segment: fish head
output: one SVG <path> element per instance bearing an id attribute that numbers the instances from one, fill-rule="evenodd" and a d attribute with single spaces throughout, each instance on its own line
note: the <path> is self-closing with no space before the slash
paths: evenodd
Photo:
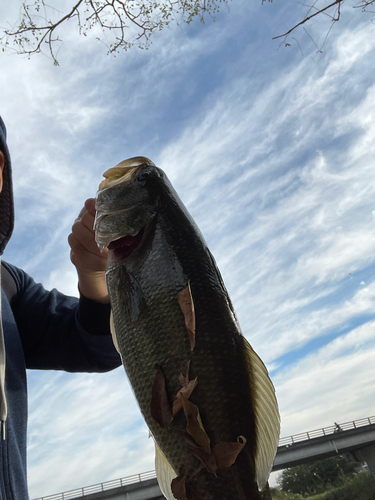
<path id="1" fill-rule="evenodd" d="M 102 174 L 105 178 L 100 184 L 96 199 L 96 216 L 94 225 L 96 242 L 101 250 L 107 247 L 115 253 L 116 260 L 122 260 L 130 256 L 142 243 L 158 211 L 159 201 L 158 190 L 154 187 L 163 182 L 164 172 L 154 165 L 152 161 L 144 157 L 136 157 L 124 161 Z"/>

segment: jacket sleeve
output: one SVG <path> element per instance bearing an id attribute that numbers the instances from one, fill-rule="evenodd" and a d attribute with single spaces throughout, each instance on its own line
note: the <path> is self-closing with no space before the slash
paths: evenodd
<path id="1" fill-rule="evenodd" d="M 37 283 L 23 271 L 7 263 L 7 268 L 14 278 L 17 286 L 17 293 L 12 302 L 12 309 L 21 339 L 27 368 L 64 370 L 70 372 L 106 372 L 121 365 L 121 359 L 113 345 L 109 328 L 110 305 L 98 303 L 81 296 L 80 300 L 74 297 L 66 296 L 55 289 L 47 292 L 42 285 Z"/>

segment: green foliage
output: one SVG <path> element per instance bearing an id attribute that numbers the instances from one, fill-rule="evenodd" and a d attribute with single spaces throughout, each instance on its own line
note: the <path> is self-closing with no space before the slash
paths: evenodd
<path id="1" fill-rule="evenodd" d="M 371 474 L 367 472 L 363 472 L 356 475 L 350 482 L 339 488 L 334 491 L 327 493 L 323 500 L 375 500 L 375 481 Z"/>
<path id="2" fill-rule="evenodd" d="M 375 500 L 375 481 L 369 472 L 362 472 L 351 477 L 351 478 L 347 476 L 344 484 L 339 487 L 335 488 L 330 487 L 326 492 L 311 496 L 304 496 L 276 489 L 277 488 L 271 488 L 271 496 L 273 500 Z"/>
<path id="3" fill-rule="evenodd" d="M 326 459 L 307 464 L 305 464 L 284 470 L 279 477 L 279 484 L 282 490 L 287 492 L 304 495 L 310 495 L 322 493 L 328 489 L 340 486 L 345 483 L 346 479 L 354 474 L 355 463 L 348 464 L 343 457 L 339 456 Z"/>
<path id="4" fill-rule="evenodd" d="M 270 491 L 272 500 L 304 500 L 303 496 L 301 495 L 283 491 L 276 488 L 270 488 Z"/>
<path id="5" fill-rule="evenodd" d="M 327 492 L 316 495 L 303 498 L 305 499 L 303 500 L 325 500 L 326 498 Z"/>

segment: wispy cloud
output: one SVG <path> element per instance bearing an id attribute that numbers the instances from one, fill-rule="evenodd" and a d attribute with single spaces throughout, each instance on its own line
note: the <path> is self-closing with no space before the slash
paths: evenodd
<path id="1" fill-rule="evenodd" d="M 317 423 L 321 421 L 321 426 L 330 425 L 339 418 L 341 422 L 349 421 L 367 415 L 369 410 L 368 401 L 373 401 L 375 394 L 373 382 L 373 364 L 372 360 L 375 352 L 374 322 L 371 321 L 336 339 L 317 351 L 310 354 L 296 364 L 288 366 L 284 371 L 274 377 L 274 381 L 279 399 L 282 418 L 282 435 L 288 435 L 318 428 Z"/>
<path id="2" fill-rule="evenodd" d="M 51 483 L 46 480 L 45 465 L 48 460 L 49 476 L 54 478 L 53 483 L 56 492 L 117 478 L 153 469 L 153 441 L 148 439 L 148 433 L 122 367 L 113 372 L 99 375 L 95 374 L 54 374 L 39 372 L 30 373 L 31 388 L 30 393 L 31 405 L 29 417 L 30 432 L 29 436 L 30 488 L 33 497 L 51 493 Z"/>
<path id="3" fill-rule="evenodd" d="M 24 268 L 49 288 L 55 287 L 68 294 L 77 295 L 76 273 L 69 261 L 68 233 L 85 199 L 94 195 L 104 170 L 129 156 L 146 154 L 165 170 L 199 225 L 222 272 L 245 334 L 272 371 L 282 414 L 282 433 L 286 435 L 368 415 L 374 399 L 372 369 L 374 353 L 375 265 L 373 161 L 375 88 L 373 84 L 375 40 L 371 23 L 356 25 L 353 20 L 330 33 L 326 53 L 319 55 L 304 43 L 305 59 L 298 51 L 276 50 L 269 36 L 279 33 L 279 26 L 292 22 L 286 5 L 261 7 L 240 2 L 232 6 L 230 16 L 219 16 L 218 24 L 176 28 L 156 37 L 151 52 L 132 51 L 115 59 L 108 58 L 93 41 L 77 40 L 72 51 L 63 45 L 60 68 L 54 68 L 46 58 L 22 60 L 2 55 L 1 112 L 7 123 L 14 168 L 17 221 L 16 230 L 5 257 Z M 153 447 L 122 368 L 103 375 L 30 372 L 29 478 L 32 498 L 148 470 L 153 468 Z M 248 28 L 248 18 L 263 21 Z"/>

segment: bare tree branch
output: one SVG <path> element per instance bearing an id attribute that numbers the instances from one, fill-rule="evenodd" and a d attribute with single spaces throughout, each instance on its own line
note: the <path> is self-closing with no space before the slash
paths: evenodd
<path id="1" fill-rule="evenodd" d="M 30 56 L 35 53 L 40 53 L 46 44 L 55 64 L 58 64 L 54 50 L 56 44 L 61 45 L 62 41 L 59 36 L 59 27 L 67 20 L 76 18 L 80 34 L 87 36 L 88 31 L 96 27 L 113 40 L 108 42 L 107 48 L 109 53 L 117 52 L 121 49 L 127 50 L 136 43 L 141 48 L 148 48 L 151 36 L 156 30 L 160 31 L 172 22 L 183 22 L 190 23 L 194 17 L 199 17 L 201 21 L 205 22 L 205 14 L 214 17 L 222 4 L 226 4 L 230 0 L 80 0 L 66 13 L 60 13 L 56 22 L 51 21 L 57 11 L 49 15 L 51 9 L 55 10 L 43 0 L 34 0 L 34 4 L 22 3 L 21 19 L 13 29 L 2 29 L 3 33 L 0 37 L 0 44 L 3 50 L 13 50 L 20 54 Z M 99 41 L 101 36 L 95 36 Z"/>
<path id="2" fill-rule="evenodd" d="M 30 26 L 25 25 L 25 28 L 20 28 L 12 32 L 11 30 L 5 30 L 5 33 L 9 36 L 13 36 L 21 34 L 26 32 L 30 32 L 32 30 L 45 30 L 52 31 L 60 25 L 66 20 L 73 17 L 78 10 L 79 6 L 83 3 L 84 0 L 79 0 L 77 4 L 73 7 L 69 13 L 64 16 L 57 22 L 53 24 L 51 23 L 46 26 L 36 26 L 30 15 L 26 5 L 23 4 L 25 16 L 29 19 Z M 42 0 L 43 6 L 44 4 L 44 0 Z"/>
<path id="3" fill-rule="evenodd" d="M 281 38 L 282 37 L 286 37 L 293 31 L 297 28 L 316 16 L 324 12 L 332 7 L 336 5 L 340 5 L 344 0 L 336 0 L 327 6 L 306 17 L 300 22 L 294 26 L 288 31 L 284 34 L 273 37 L 273 39 Z M 333 21 L 338 21 L 339 17 L 337 18 L 333 18 Z"/>
<path id="4" fill-rule="evenodd" d="M 0 45 L 3 51 L 7 50 L 28 56 L 42 52 L 44 48 L 50 53 L 54 64 L 58 64 L 56 53 L 61 47 L 62 41 L 59 29 L 64 22 L 75 19 L 80 34 L 87 36 L 89 31 L 95 29 L 100 30 L 99 36 L 95 34 L 96 39 L 105 44 L 109 53 L 118 53 L 120 49 L 127 50 L 134 45 L 147 49 L 151 43 L 150 38 L 155 31 L 160 31 L 172 23 L 181 24 L 182 22 L 189 23 L 196 17 L 205 24 L 206 15 L 214 18 L 222 5 L 228 5 L 230 0 L 75 0 L 76 4 L 65 12 L 60 12 L 47 2 L 53 4 L 54 0 L 23 0 L 20 20 L 14 28 L 0 28 Z M 274 39 L 283 38 L 285 46 L 291 46 L 286 41 L 289 34 L 320 14 L 331 17 L 332 23 L 320 48 L 316 44 L 318 51 L 322 50 L 333 26 L 340 18 L 342 5 L 346 0 L 329 0 L 329 4 L 322 8 L 317 7 L 319 0 L 311 0 L 312 4 L 308 5 L 306 0 L 299 2 L 308 10 L 304 19 L 283 34 L 274 37 Z M 369 12 L 368 7 L 375 4 L 375 0 L 351 0 L 358 3 L 353 7 Z M 328 11 L 336 6 L 333 16 Z M 268 0 L 261 0 L 263 5 Z"/>
<path id="5" fill-rule="evenodd" d="M 362 8 L 360 9 L 364 10 L 369 6 L 374 4 L 375 2 L 375 0 L 363 0 L 358 3 L 358 5 L 355 5 L 354 8 Z"/>
<path id="6" fill-rule="evenodd" d="M 312 5 L 305 3 L 303 0 L 300 4 L 308 9 L 307 13 L 303 20 L 295 25 L 286 32 L 284 34 L 273 37 L 273 39 L 284 38 L 280 45 L 284 44 L 286 48 L 292 45 L 287 42 L 288 36 L 297 28 L 303 25 L 320 14 L 327 16 L 332 20 L 331 24 L 325 35 L 323 43 L 319 46 L 317 44 L 305 27 L 303 26 L 305 32 L 313 42 L 319 52 L 321 52 L 326 43 L 331 31 L 333 27 L 341 18 L 341 10 L 342 6 L 346 0 L 335 0 L 324 7 L 320 9 L 317 5 L 320 0 L 313 0 Z M 375 0 L 359 0 L 356 5 L 353 5 L 353 8 L 361 8 L 363 12 L 371 13 L 375 13 L 367 8 L 375 4 Z M 333 14 L 328 12 L 328 10 L 336 7 Z M 296 38 L 292 38 L 295 40 L 300 48 L 300 45 Z M 375 18 L 370 20 L 375 23 Z M 266 0 L 262 0 L 263 4 Z"/>
<path id="7" fill-rule="evenodd" d="M 320 48 L 319 51 L 322 52 L 322 50 L 327 40 L 332 29 L 334 25 L 334 22 L 338 21 L 340 19 L 341 11 L 341 3 L 339 3 L 336 11 L 337 13 L 337 18 L 333 17 L 333 21 L 334 21 L 331 25 L 327 33 L 323 43 Z"/>

